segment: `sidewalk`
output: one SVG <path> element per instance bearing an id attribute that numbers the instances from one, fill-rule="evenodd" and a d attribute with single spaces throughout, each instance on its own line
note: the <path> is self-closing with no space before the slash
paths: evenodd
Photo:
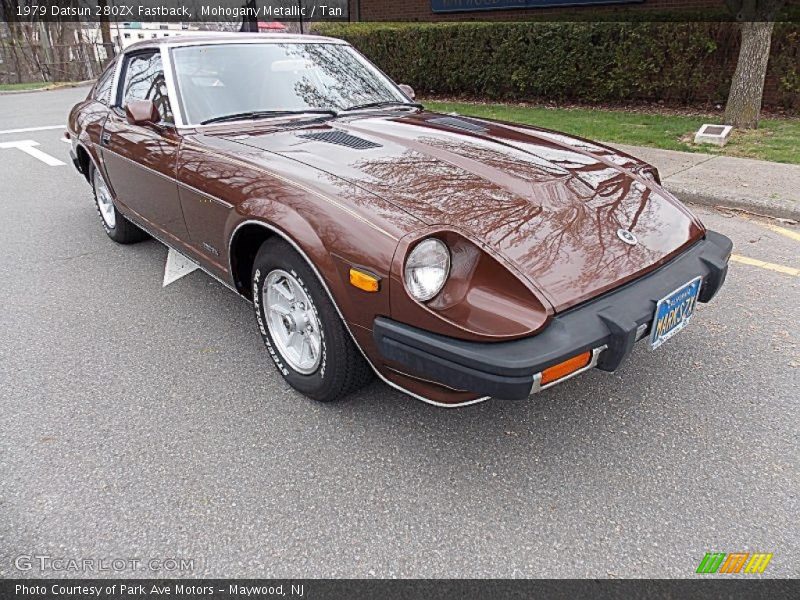
<path id="1" fill-rule="evenodd" d="M 652 164 L 659 170 L 664 187 L 682 201 L 706 205 L 742 208 L 753 212 L 792 219 L 800 221 L 800 166 L 749 159 L 728 157 L 615 144 L 608 144 Z"/>
<path id="2" fill-rule="evenodd" d="M 85 86 L 92 84 L 96 80 L 92 79 L 90 80 L 49 83 L 43 82 L 44 87 L 41 87 L 29 89 L 5 90 L 0 90 L 0 95 L 14 95 L 48 91 Z"/>

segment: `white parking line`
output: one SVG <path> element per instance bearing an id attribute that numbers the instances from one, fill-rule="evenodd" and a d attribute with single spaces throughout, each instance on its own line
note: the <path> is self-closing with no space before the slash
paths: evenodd
<path id="1" fill-rule="evenodd" d="M 51 125 L 53 126 L 48 126 L 25 128 L 5 130 L 0 130 L 0 135 L 7 134 L 12 134 L 29 132 L 49 130 L 58 129 L 66 129 L 66 125 Z"/>
<path id="2" fill-rule="evenodd" d="M 0 149 L 16 148 L 24 152 L 30 156 L 39 160 L 50 166 L 63 166 L 65 163 L 46 153 L 34 147 L 39 145 L 39 143 L 33 140 L 22 140 L 18 141 L 0 143 Z"/>

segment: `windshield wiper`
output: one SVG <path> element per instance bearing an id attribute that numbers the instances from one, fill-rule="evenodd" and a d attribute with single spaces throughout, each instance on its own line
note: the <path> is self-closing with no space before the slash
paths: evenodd
<path id="1" fill-rule="evenodd" d="M 337 116 L 338 112 L 328 109 L 303 109 L 305 110 L 281 111 L 250 111 L 220 116 L 211 118 L 201 121 L 201 125 L 220 122 L 251 119 L 251 120 L 275 117 L 310 114 L 315 115 L 324 115 Z"/>
<path id="2" fill-rule="evenodd" d="M 399 106 L 423 109 L 423 105 L 415 102 L 403 101 L 380 101 L 378 102 L 374 102 L 353 106 L 343 109 L 342 112 L 346 112 L 364 109 L 394 106 Z"/>

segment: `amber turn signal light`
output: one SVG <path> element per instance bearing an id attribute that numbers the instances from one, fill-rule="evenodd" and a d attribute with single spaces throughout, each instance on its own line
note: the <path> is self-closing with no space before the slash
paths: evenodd
<path id="1" fill-rule="evenodd" d="M 357 288 L 367 292 L 378 292 L 380 279 L 374 275 L 352 268 L 351 268 L 349 272 L 350 283 Z"/>
<path id="2" fill-rule="evenodd" d="M 570 358 L 560 363 L 543 370 L 541 374 L 540 385 L 545 385 L 558 380 L 588 365 L 591 359 L 591 350 Z"/>

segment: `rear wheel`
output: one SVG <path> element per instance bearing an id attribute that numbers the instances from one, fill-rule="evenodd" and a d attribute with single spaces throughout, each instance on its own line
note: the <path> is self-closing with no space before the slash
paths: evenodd
<path id="1" fill-rule="evenodd" d="M 138 242 L 148 238 L 147 234 L 124 217 L 117 209 L 114 203 L 113 196 L 102 174 L 92 165 L 90 171 L 90 179 L 92 183 L 97 211 L 105 231 L 111 239 L 121 244 L 129 244 Z"/>
<path id="2" fill-rule="evenodd" d="M 252 276 L 252 289 L 257 321 L 263 340 L 278 371 L 290 385 L 312 399 L 324 402 L 337 400 L 359 389 L 371 379 L 371 369 L 355 345 L 330 299 L 316 276 L 301 256 L 288 243 L 278 239 L 270 239 L 262 245 L 255 259 Z"/>

